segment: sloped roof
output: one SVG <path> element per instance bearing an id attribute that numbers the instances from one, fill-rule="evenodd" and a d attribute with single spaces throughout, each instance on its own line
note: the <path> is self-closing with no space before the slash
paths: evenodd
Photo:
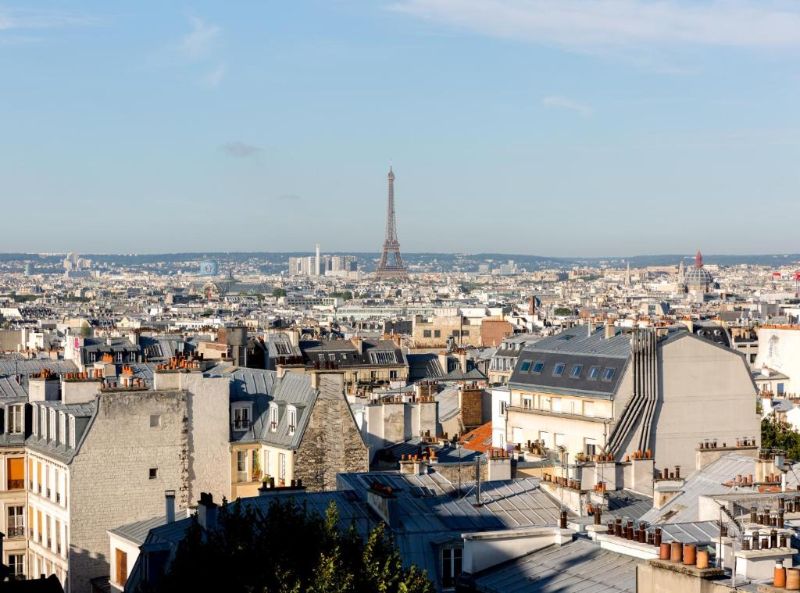
<path id="1" fill-rule="evenodd" d="M 636 566 L 643 561 L 633 557 L 603 549 L 599 545 L 583 539 L 577 539 L 562 546 L 552 546 L 483 572 L 476 579 L 476 590 L 485 593 L 527 593 L 533 591 L 544 593 L 636 593 Z"/>
<path id="2" fill-rule="evenodd" d="M 640 518 L 649 523 L 658 524 L 696 522 L 699 518 L 699 497 L 704 496 L 728 493 L 734 488 L 727 483 L 738 475 L 748 475 L 754 473 L 754 459 L 735 453 L 729 453 L 692 474 L 686 479 L 681 492 L 672 499 L 660 509 L 651 509 Z"/>

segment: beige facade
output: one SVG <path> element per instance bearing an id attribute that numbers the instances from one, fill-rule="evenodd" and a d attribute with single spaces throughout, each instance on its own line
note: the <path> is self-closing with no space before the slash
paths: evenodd
<path id="1" fill-rule="evenodd" d="M 694 467 L 697 444 L 709 438 L 731 443 L 742 437 L 760 440 L 760 424 L 756 409 L 756 392 L 747 361 L 738 353 L 687 333 L 660 343 L 657 352 L 657 384 L 651 446 L 658 467 L 669 466 Z M 634 393 L 634 372 L 632 364 L 628 364 L 615 394 L 607 396 L 563 392 L 557 389 L 534 389 L 512 385 L 505 420 L 507 442 L 525 447 L 529 441 L 541 441 L 547 449 L 564 448 L 573 460 L 582 455 L 591 455 L 605 449 L 614 430 Z M 623 458 L 638 448 L 638 439 L 641 429 L 641 419 L 637 418 L 623 435 L 619 458 Z"/>
<path id="2" fill-rule="evenodd" d="M 419 315 L 415 317 L 412 330 L 412 336 L 415 348 L 442 348 L 446 347 L 450 338 L 458 346 L 473 346 L 477 347 L 481 345 L 481 318 L 468 318 L 461 315 L 453 316 L 442 316 L 425 319 Z"/>

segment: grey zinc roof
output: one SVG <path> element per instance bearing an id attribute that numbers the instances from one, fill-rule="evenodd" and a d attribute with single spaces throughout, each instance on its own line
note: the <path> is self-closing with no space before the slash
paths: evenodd
<path id="1" fill-rule="evenodd" d="M 353 490 L 364 500 L 372 484 L 376 482 L 391 487 L 397 499 L 396 521 L 389 526 L 396 541 L 405 565 L 413 564 L 426 571 L 432 579 L 438 580 L 438 547 L 449 542 L 460 542 L 462 533 L 511 529 L 519 527 L 556 526 L 561 507 L 538 487 L 539 481 L 533 478 L 487 482 L 482 485 L 481 506 L 477 506 L 473 484 L 464 484 L 461 489 L 436 472 L 424 475 L 373 472 L 363 473 L 340 474 L 337 481 L 340 487 Z"/>
<path id="2" fill-rule="evenodd" d="M 587 326 L 576 326 L 526 346 L 518 358 L 508 384 L 516 386 L 533 386 L 559 393 L 573 393 L 604 394 L 609 396 L 615 393 L 624 373 L 631 352 L 630 335 L 617 328 L 614 336 L 606 340 L 604 328 L 595 329 L 590 335 Z M 609 381 L 603 380 L 602 376 L 606 368 L 614 368 L 614 377 Z M 553 372 L 557 363 L 564 363 L 565 367 L 561 376 L 554 376 Z M 595 379 L 589 379 L 589 370 L 595 366 L 600 367 L 599 376 Z M 538 360 L 545 365 L 539 374 L 532 372 L 534 365 Z M 583 365 L 577 378 L 570 376 L 574 365 Z M 530 367 L 523 371 L 522 367 L 527 360 Z"/>
<path id="3" fill-rule="evenodd" d="M 27 400 L 27 393 L 23 388 L 13 377 L 5 376 L 0 376 L 0 398 L 7 401 L 10 400 Z"/>
<path id="4" fill-rule="evenodd" d="M 438 404 L 438 408 L 439 420 L 443 422 L 451 419 L 460 413 L 458 393 L 458 387 L 453 387 L 444 390 L 434 396 Z"/>
<path id="5" fill-rule="evenodd" d="M 287 373 L 280 379 L 274 371 L 232 367 L 228 372 L 220 373 L 232 377 L 231 386 L 231 401 L 250 401 L 253 405 L 251 427 L 246 431 L 231 431 L 231 441 L 246 442 L 262 441 L 282 448 L 293 449 L 297 448 L 301 441 L 317 396 L 317 391 L 312 388 L 310 376 L 297 373 Z M 293 435 L 289 430 L 288 415 L 286 411 L 289 405 L 295 406 L 297 413 L 297 422 Z M 277 405 L 279 418 L 276 430 L 270 430 L 269 419 L 269 405 Z"/>
<path id="6" fill-rule="evenodd" d="M 151 518 L 127 524 L 114 529 L 109 530 L 109 533 L 119 536 L 138 546 L 143 544 L 151 530 L 166 524 L 166 516 L 157 516 Z M 176 511 L 175 521 L 179 521 L 187 518 L 190 514 L 188 508 Z"/>
<path id="7" fill-rule="evenodd" d="M 754 459 L 734 453 L 729 453 L 700 470 L 696 471 L 687 478 L 680 493 L 660 509 L 653 508 L 642 516 L 642 520 L 650 523 L 662 525 L 668 523 L 687 523 L 697 521 L 699 512 L 699 497 L 727 493 L 731 491 L 733 487 L 724 485 L 738 475 L 748 475 L 754 473 Z"/>
<path id="8" fill-rule="evenodd" d="M 565 330 L 555 335 L 526 346 L 522 352 L 534 350 L 538 352 L 567 353 L 587 355 L 593 355 L 605 358 L 622 358 L 627 359 L 630 354 L 630 334 L 622 332 L 620 328 L 615 329 L 616 333 L 614 337 L 606 339 L 603 327 L 595 328 L 589 336 L 587 326 L 577 326 Z"/>
<path id="9" fill-rule="evenodd" d="M 608 500 L 607 512 L 615 517 L 625 518 L 637 521 L 653 507 L 653 498 L 627 490 L 615 490 L 607 492 Z"/>
<path id="10" fill-rule="evenodd" d="M 27 376 L 40 373 L 44 368 L 58 374 L 70 372 L 77 372 L 78 368 L 73 361 L 69 360 L 33 359 L 23 359 L 16 357 L 2 357 L 0 360 L 0 375 L 13 375 L 18 374 Z"/>
<path id="11" fill-rule="evenodd" d="M 602 549 L 598 545 L 583 539 L 578 539 L 561 546 L 552 546 L 523 557 L 510 563 L 486 571 L 476 578 L 476 590 L 485 593 L 527 593 L 533 591 L 544 593 L 634 593 L 636 589 L 636 567 L 641 561 L 633 557 Z"/>
<path id="12" fill-rule="evenodd" d="M 661 526 L 662 532 L 662 541 L 668 542 L 677 541 L 684 543 L 710 544 L 718 541 L 720 531 L 718 524 L 714 521 L 697 521 L 699 522 L 666 524 Z"/>

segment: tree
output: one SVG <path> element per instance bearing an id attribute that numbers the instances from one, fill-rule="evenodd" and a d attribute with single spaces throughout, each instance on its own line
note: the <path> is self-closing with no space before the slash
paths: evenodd
<path id="1" fill-rule="evenodd" d="M 287 293 L 286 290 L 282 288 L 277 287 L 272 290 L 272 296 L 277 298 L 284 297 L 288 294 Z"/>
<path id="2" fill-rule="evenodd" d="M 568 316 L 573 314 L 573 310 L 571 308 L 565 307 L 557 307 L 554 311 L 554 315 L 559 316 Z"/>
<path id="3" fill-rule="evenodd" d="M 339 529 L 339 516 L 336 506 L 332 502 L 323 518 L 295 502 L 275 500 L 263 511 L 237 501 L 219 508 L 217 529 L 203 530 L 195 518 L 177 550 L 173 562 L 160 582 L 141 586 L 142 593 L 163 593 L 184 590 L 216 591 L 230 593 L 302 593 L 433 593 L 433 587 L 426 575 L 415 568 L 405 569 L 391 538 L 380 525 L 370 532 L 364 541 L 353 525 L 345 531 Z"/>
<path id="4" fill-rule="evenodd" d="M 762 418 L 761 429 L 761 446 L 765 449 L 778 449 L 782 450 L 786 453 L 787 457 L 793 460 L 800 460 L 800 433 L 794 430 L 788 423 L 778 420 L 773 417 Z"/>

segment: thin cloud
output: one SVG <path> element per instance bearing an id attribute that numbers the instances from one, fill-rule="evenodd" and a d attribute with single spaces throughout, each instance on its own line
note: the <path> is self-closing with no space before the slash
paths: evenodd
<path id="1" fill-rule="evenodd" d="M 491 36 L 515 39 L 578 50 L 608 50 L 649 46 L 696 45 L 759 49 L 800 48 L 800 3 L 783 0 L 443 0 L 398 0 L 389 7 L 394 11 Z"/>
<path id="2" fill-rule="evenodd" d="M 585 117 L 592 115 L 593 109 L 588 105 L 565 97 L 551 96 L 544 97 L 541 102 L 545 107 L 571 111 Z"/>
<path id="3" fill-rule="evenodd" d="M 179 49 L 184 56 L 195 59 L 207 56 L 213 48 L 221 33 L 221 29 L 216 25 L 209 23 L 198 17 L 190 17 L 190 22 L 192 30 L 183 37 L 179 45 Z"/>
<path id="4" fill-rule="evenodd" d="M 97 25 L 101 22 L 98 18 L 78 13 L 46 10 L 18 9 L 13 9 L 5 7 L 0 7 L 0 31 L 47 29 L 64 28 L 68 27 Z"/>
<path id="5" fill-rule="evenodd" d="M 246 158 L 255 155 L 261 151 L 260 147 L 238 141 L 229 142 L 221 146 L 221 150 L 228 155 L 237 158 Z"/>
<path id="6" fill-rule="evenodd" d="M 302 197 L 296 194 L 284 194 L 276 196 L 276 201 L 289 202 L 298 202 L 302 201 Z"/>
<path id="7" fill-rule="evenodd" d="M 211 88 L 215 88 L 220 85 L 227 71 L 227 64 L 222 63 L 217 65 L 202 78 L 201 83 L 205 86 Z"/>

